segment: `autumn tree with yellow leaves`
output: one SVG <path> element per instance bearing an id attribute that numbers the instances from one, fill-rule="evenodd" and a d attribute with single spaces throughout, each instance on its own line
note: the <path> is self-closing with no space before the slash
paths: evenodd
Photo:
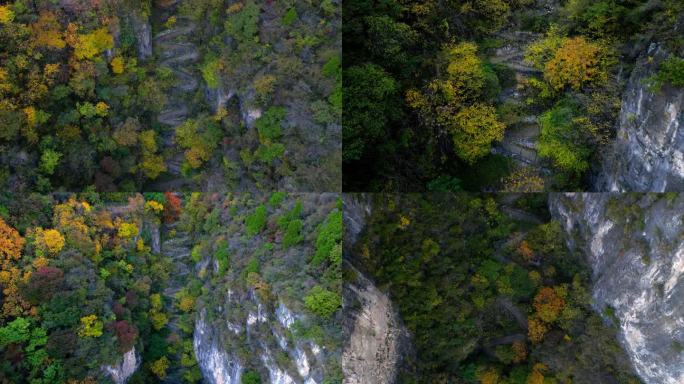
<path id="1" fill-rule="evenodd" d="M 551 85 L 554 89 L 559 90 L 569 87 L 575 90 L 579 90 L 584 84 L 594 84 L 606 81 L 608 76 L 606 67 L 608 63 L 606 56 L 605 48 L 597 43 L 591 42 L 582 37 L 567 38 L 558 49 L 553 57 L 545 64 L 544 73 L 544 77 Z"/>
<path id="2" fill-rule="evenodd" d="M 448 45 L 444 47 L 440 56 L 440 61 L 445 71 L 444 75 L 431 81 L 423 90 L 409 89 L 406 94 L 406 103 L 417 112 L 423 125 L 433 129 L 438 134 L 450 134 L 455 154 L 466 163 L 472 164 L 489 153 L 493 142 L 502 140 L 505 126 L 499 119 L 494 107 L 480 102 L 486 82 L 486 76 L 482 62 L 477 55 L 477 47 L 474 43 L 465 42 L 454 45 Z"/>

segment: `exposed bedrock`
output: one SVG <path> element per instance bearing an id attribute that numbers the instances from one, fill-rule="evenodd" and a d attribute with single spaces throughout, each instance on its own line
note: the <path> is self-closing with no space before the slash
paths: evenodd
<path id="1" fill-rule="evenodd" d="M 371 203 L 365 195 L 345 195 L 344 200 L 344 267 L 347 271 L 346 276 L 354 276 L 343 283 L 343 331 L 345 343 L 343 348 L 342 365 L 346 384 L 392 384 L 405 368 L 402 363 L 413 353 L 409 333 L 404 326 L 388 295 L 379 290 L 374 284 L 352 265 L 353 256 L 350 250 L 363 229 L 367 217 L 371 212 Z"/>
<path id="2" fill-rule="evenodd" d="M 671 196 L 654 194 L 638 195 L 583 194 L 551 195 L 550 204 L 553 215 L 561 223 L 568 235 L 568 243 L 571 249 L 585 254 L 593 274 L 593 296 L 595 309 L 604 315 L 606 320 L 619 323 L 622 343 L 640 377 L 648 384 L 684 384 L 684 294 L 684 223 L 681 216 L 684 211 L 684 196 Z"/>
<path id="3" fill-rule="evenodd" d="M 648 50 L 638 61 L 632 73 L 623 96 L 616 140 L 611 151 L 608 151 L 596 187 L 596 191 L 632 191 L 651 192 L 678 191 L 684 189 L 684 130 L 681 129 L 684 124 L 684 89 L 672 87 L 666 83 L 659 91 L 650 91 L 646 80 L 655 73 L 660 63 L 670 55 L 656 44 L 651 44 Z"/>

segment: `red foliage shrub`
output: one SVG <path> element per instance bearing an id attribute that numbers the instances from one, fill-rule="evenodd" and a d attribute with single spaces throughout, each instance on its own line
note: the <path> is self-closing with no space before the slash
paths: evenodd
<path id="1" fill-rule="evenodd" d="M 117 338 L 119 344 L 119 348 L 122 353 L 128 351 L 133 347 L 138 336 L 138 331 L 135 326 L 130 324 L 124 320 L 120 320 L 122 321 L 117 321 L 112 324 L 112 328 Z"/>
<path id="2" fill-rule="evenodd" d="M 27 300 L 33 304 L 37 304 L 42 301 L 45 301 L 52 297 L 53 294 L 58 291 L 64 280 L 64 274 L 62 270 L 55 267 L 43 266 L 33 273 L 28 283 L 24 288 L 21 295 Z"/>
<path id="3" fill-rule="evenodd" d="M 164 195 L 166 199 L 166 203 L 164 206 L 164 219 L 166 223 L 170 224 L 176 221 L 181 213 L 181 207 L 182 203 L 179 197 L 175 194 L 171 192 L 165 192 Z"/>
<path id="4" fill-rule="evenodd" d="M 115 302 L 112 308 L 113 311 L 116 316 L 116 318 L 120 320 L 124 317 L 125 313 L 125 310 L 124 306 L 120 303 L 119 302 Z"/>
<path id="5" fill-rule="evenodd" d="M 137 295 L 134 291 L 130 290 L 126 292 L 125 297 L 126 304 L 130 310 L 134 309 L 137 306 L 138 302 L 138 297 Z"/>

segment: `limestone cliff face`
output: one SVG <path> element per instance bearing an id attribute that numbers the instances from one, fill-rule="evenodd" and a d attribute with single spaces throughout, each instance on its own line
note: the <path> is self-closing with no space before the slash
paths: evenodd
<path id="1" fill-rule="evenodd" d="M 684 342 L 684 226 L 681 215 L 684 210 L 684 196 L 670 197 L 655 194 L 637 195 L 585 194 L 551 195 L 550 206 L 554 217 L 561 223 L 568 235 L 568 243 L 571 249 L 584 253 L 593 272 L 593 297 L 596 311 L 604 313 L 607 321 L 613 320 L 618 322 L 621 329 L 621 340 L 638 374 L 646 384 L 684 384 L 684 354 L 681 349 Z"/>
<path id="2" fill-rule="evenodd" d="M 262 304 L 253 291 L 243 295 L 229 290 L 222 308 L 223 314 L 213 319 L 209 318 L 206 310 L 200 311 L 195 323 L 194 338 L 194 350 L 204 378 L 209 384 L 239 384 L 246 368 L 245 355 L 238 349 L 236 340 L 247 339 L 249 352 L 250 358 L 251 368 L 264 372 L 269 384 L 293 384 L 297 383 L 312 384 L 322 383 L 324 378 L 324 355 L 328 352 L 320 346 L 309 340 L 297 340 L 291 337 L 292 328 L 296 320 L 300 320 L 306 315 L 290 311 L 282 302 L 271 308 Z"/>
<path id="3" fill-rule="evenodd" d="M 220 238 L 230 247 L 231 267 L 218 278 L 220 266 L 213 252 L 207 252 L 195 267 L 203 284 L 203 294 L 198 298 L 194 325 L 193 342 L 196 358 L 205 381 L 210 384 L 241 384 L 246 374 L 259 375 L 262 384 L 319 384 L 339 378 L 341 352 L 340 311 L 323 321 L 306 308 L 304 297 L 314 286 L 324 283 L 307 269 L 310 256 L 316 251 L 313 244 L 318 226 L 336 209 L 338 194 L 300 194 L 286 198 L 271 214 L 273 227 L 277 218 L 282 217 L 299 206 L 301 211 L 301 234 L 313 234 L 288 248 L 280 247 L 281 237 L 264 234 L 245 236 L 242 220 L 229 221 L 227 211 Z M 235 210 L 230 217 L 243 217 L 254 212 L 253 208 L 234 202 Z M 274 276 L 268 283 L 252 284 L 245 282 L 246 276 Z M 258 260 L 259 273 L 244 271 L 249 260 Z"/>
<path id="4" fill-rule="evenodd" d="M 394 383 L 401 369 L 401 363 L 410 350 L 410 335 L 403 325 L 389 297 L 374 286 L 371 281 L 358 271 L 349 266 L 356 273 L 356 280 L 352 282 L 346 282 L 343 291 L 343 307 L 344 315 L 343 330 L 345 338 L 345 343 L 342 359 L 342 366 L 346 384 L 383 383 Z"/>
<path id="5" fill-rule="evenodd" d="M 141 361 L 136 352 L 136 348 L 133 348 L 123 355 L 121 361 L 115 365 L 102 367 L 105 372 L 112 380 L 116 384 L 124 384 L 133 375 L 140 365 Z"/>
<path id="6" fill-rule="evenodd" d="M 216 329 L 207 322 L 206 315 L 206 311 L 201 311 L 196 321 L 193 340 L 194 351 L 204 378 L 208 384 L 227 384 L 240 383 L 240 377 L 244 369 L 236 357 L 229 354 L 220 346 L 218 335 L 216 335 Z"/>
<path id="7" fill-rule="evenodd" d="M 343 348 L 342 363 L 345 384 L 386 384 L 393 383 L 404 368 L 402 364 L 407 356 L 411 355 L 412 351 L 409 332 L 405 328 L 389 297 L 378 289 L 372 282 L 353 266 L 351 248 L 364 226 L 366 217 L 372 212 L 370 202 L 364 195 L 346 195 L 344 199 L 344 267 L 353 278 L 343 283 L 343 331 L 345 344 Z"/>
<path id="8" fill-rule="evenodd" d="M 672 87 L 666 84 L 657 92 L 650 91 L 645 80 L 655 73 L 660 63 L 668 57 L 668 53 L 653 43 L 646 53 L 638 61 L 630 77 L 623 97 L 616 140 L 613 147 L 604 160 L 603 169 L 596 186 L 596 191 L 634 191 L 649 192 L 678 191 L 684 189 L 684 112 L 684 89 Z"/>

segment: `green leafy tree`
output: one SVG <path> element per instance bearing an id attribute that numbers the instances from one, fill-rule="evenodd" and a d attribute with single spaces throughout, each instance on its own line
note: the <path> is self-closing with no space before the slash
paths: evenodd
<path id="1" fill-rule="evenodd" d="M 586 136 L 579 126 L 574 123 L 575 109 L 576 107 L 570 102 L 563 100 L 553 108 L 542 115 L 539 120 L 541 129 L 541 133 L 537 147 L 540 156 L 548 158 L 552 160 L 555 166 L 564 171 L 574 174 L 579 174 L 588 169 L 590 152 Z"/>
<path id="2" fill-rule="evenodd" d="M 261 379 L 258 373 L 254 371 L 249 370 L 244 373 L 241 378 L 241 384 L 261 384 Z"/>
<path id="3" fill-rule="evenodd" d="M 377 144 L 391 135 L 389 123 L 400 117 L 400 110 L 398 106 L 398 85 L 394 79 L 379 66 L 370 64 L 348 68 L 344 71 L 345 87 L 343 95 L 344 100 L 343 119 L 343 137 L 344 147 L 343 160 L 348 161 L 359 160 L 366 153 L 374 150 Z"/>
<path id="4" fill-rule="evenodd" d="M 335 246 L 341 241 L 342 235 L 342 212 L 339 210 L 334 210 L 328 215 L 323 223 L 319 226 L 318 233 L 316 240 L 316 251 L 312 260 L 312 265 L 318 265 L 329 259 L 330 261 L 330 256 Z"/>
<path id="5" fill-rule="evenodd" d="M 304 298 L 305 305 L 306 309 L 315 314 L 324 318 L 330 318 L 337 310 L 341 305 L 341 295 L 327 290 L 320 286 L 314 286 Z"/>
<path id="6" fill-rule="evenodd" d="M 253 236 L 261 232 L 265 226 L 267 219 L 268 214 L 265 206 L 261 205 L 256 208 L 254 212 L 245 219 L 246 229 L 247 235 Z"/>
<path id="7" fill-rule="evenodd" d="M 242 7 L 234 8 L 234 11 L 230 12 L 225 23 L 226 32 L 240 43 L 251 41 L 258 39 L 256 35 L 258 31 L 258 23 L 261 10 L 259 5 L 254 0 L 247 0 Z"/>

